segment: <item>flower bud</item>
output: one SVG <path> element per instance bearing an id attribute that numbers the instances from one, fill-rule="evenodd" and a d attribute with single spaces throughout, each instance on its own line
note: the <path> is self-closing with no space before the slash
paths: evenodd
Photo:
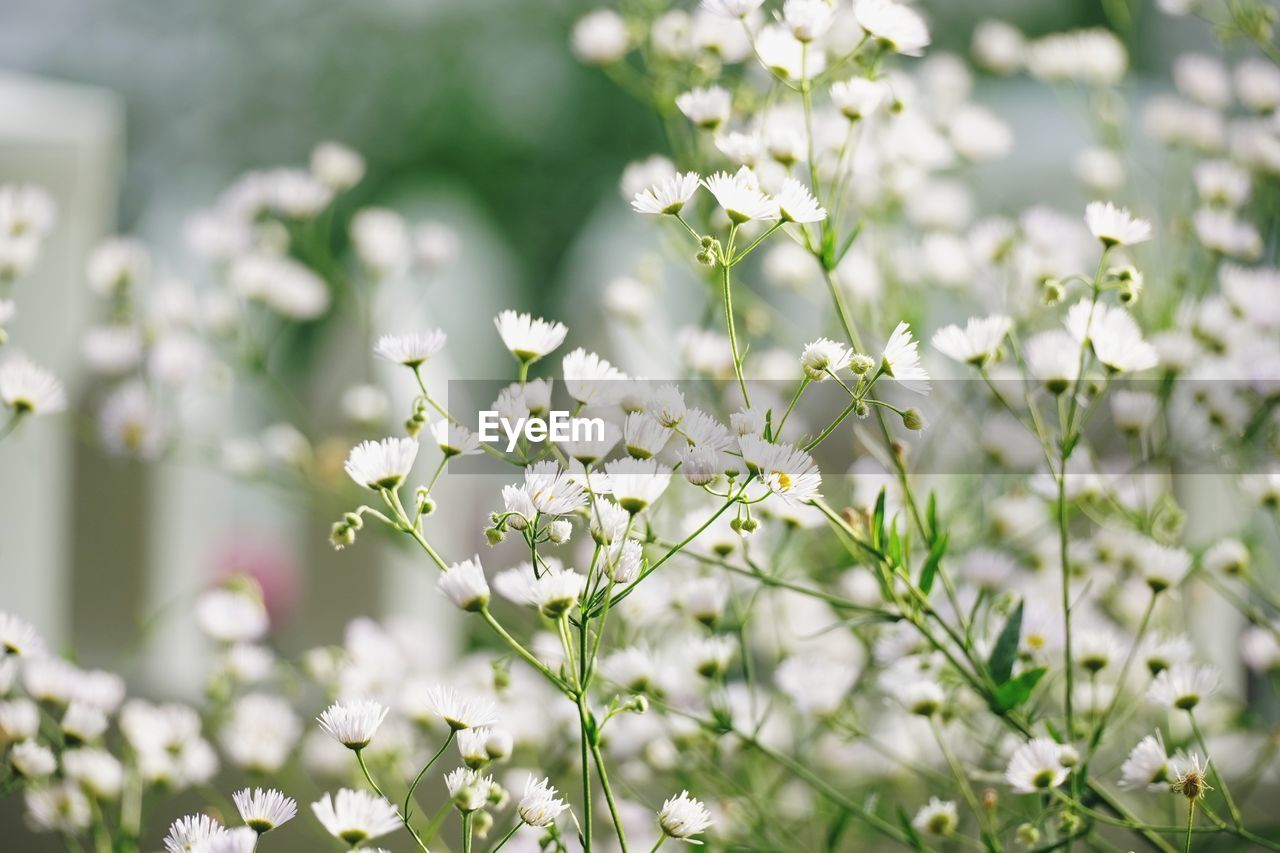
<path id="1" fill-rule="evenodd" d="M 572 525 L 567 519 L 558 519 L 547 526 L 547 532 L 549 540 L 554 544 L 562 544 L 569 541 L 572 533 Z"/>
<path id="2" fill-rule="evenodd" d="M 485 538 L 489 545 L 494 546 L 504 541 L 506 532 L 497 526 L 493 526 L 485 529 Z"/>
<path id="3" fill-rule="evenodd" d="M 356 539 L 356 531 L 351 526 L 344 522 L 340 521 L 334 523 L 331 529 L 330 540 L 331 545 L 337 550 L 341 550 L 346 547 L 353 544 Z"/>
<path id="4" fill-rule="evenodd" d="M 902 421 L 905 428 L 914 431 L 920 431 L 924 429 L 926 425 L 922 416 L 918 410 L 914 408 L 910 408 L 902 412 Z"/>
<path id="5" fill-rule="evenodd" d="M 859 353 L 852 356 L 850 363 L 850 369 L 854 375 L 861 376 L 865 375 L 871 371 L 875 366 L 875 361 L 870 357 L 861 353 Z"/>

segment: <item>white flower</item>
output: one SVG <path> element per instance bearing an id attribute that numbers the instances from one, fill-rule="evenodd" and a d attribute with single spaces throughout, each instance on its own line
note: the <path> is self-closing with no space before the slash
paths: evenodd
<path id="1" fill-rule="evenodd" d="M 994 315 L 984 318 L 970 318 L 963 329 L 957 325 L 950 325 L 937 331 L 931 340 L 934 348 L 953 360 L 981 367 L 994 357 L 1012 326 L 1011 318 L 1001 315 Z"/>
<path id="2" fill-rule="evenodd" d="M 468 611 L 478 611 L 487 606 L 490 598 L 490 590 L 478 556 L 460 563 L 456 563 L 440 575 L 438 582 L 439 589 L 459 608 Z"/>
<path id="3" fill-rule="evenodd" d="M 260 252 L 256 252 L 238 257 L 228 271 L 228 281 L 233 291 L 243 298 L 260 302 L 282 316 L 301 321 L 317 319 L 328 310 L 331 301 L 328 285 L 309 268 L 289 258 Z"/>
<path id="4" fill-rule="evenodd" d="M 702 0 L 701 7 L 711 13 L 725 17 L 739 19 L 744 18 L 757 9 L 763 4 L 763 0 Z"/>
<path id="5" fill-rule="evenodd" d="M 620 585 L 627 585 L 638 579 L 644 567 L 643 545 L 636 539 L 625 539 L 617 550 L 617 556 L 607 564 L 606 570 L 611 580 Z"/>
<path id="6" fill-rule="evenodd" d="M 1012 755 L 1005 772 L 1005 779 L 1017 793 L 1040 793 L 1060 785 L 1067 777 L 1068 771 L 1061 761 L 1063 749 L 1061 745 L 1047 738 L 1034 738 L 1019 746 Z"/>
<path id="7" fill-rule="evenodd" d="M 882 354 L 882 365 L 885 374 L 909 390 L 919 393 L 927 393 L 929 389 L 929 376 L 920 364 L 917 342 L 913 339 L 909 326 L 904 322 L 900 322 L 892 334 Z"/>
<path id="8" fill-rule="evenodd" d="M 781 191 L 776 195 L 775 200 L 779 217 L 785 222 L 805 223 L 818 222 L 826 219 L 827 211 L 820 205 L 806 186 L 794 178 L 788 177 L 783 183 Z"/>
<path id="9" fill-rule="evenodd" d="M 1118 389 L 1111 396 L 1110 400 L 1113 420 L 1116 426 L 1123 432 L 1135 434 L 1145 431 L 1154 421 L 1160 406 L 1159 398 L 1154 394 L 1149 392 Z"/>
<path id="10" fill-rule="evenodd" d="M 437 686 L 430 689 L 425 696 L 426 710 L 442 719 L 455 731 L 476 727 L 491 726 L 497 722 L 497 714 L 494 705 L 487 700 L 462 696 L 450 687 Z"/>
<path id="11" fill-rule="evenodd" d="M 666 178 L 651 186 L 635 194 L 631 202 L 632 209 L 641 214 L 666 215 L 678 214 L 696 192 L 700 185 L 700 178 L 696 172 L 685 172 Z"/>
<path id="12" fill-rule="evenodd" d="M 61 726 L 65 738 L 70 745 L 93 742 L 107 730 L 108 722 L 106 714 L 100 709 L 80 701 L 72 701 L 63 716 Z"/>
<path id="13" fill-rule="evenodd" d="M 1211 696 L 1218 686 L 1219 678 L 1215 669 L 1211 666 L 1186 663 L 1176 663 L 1168 668 L 1161 671 L 1153 680 L 1148 690 L 1148 697 L 1154 702 L 1176 709 L 1191 711 L 1203 700 Z"/>
<path id="14" fill-rule="evenodd" d="M 34 702 L 25 698 L 17 698 L 0 702 L 0 745 L 22 741 L 35 737 L 39 730 L 40 720 L 40 709 Z"/>
<path id="15" fill-rule="evenodd" d="M 545 778 L 540 780 L 531 775 L 526 782 L 523 795 L 517 805 L 517 810 L 521 820 L 528 825 L 536 827 L 545 827 L 551 825 L 557 816 L 568 808 L 568 804 L 557 796 L 557 789 L 549 785 L 549 779 Z"/>
<path id="16" fill-rule="evenodd" d="M 545 515 L 558 516 L 572 512 L 585 504 L 587 500 L 587 492 L 584 486 L 572 475 L 553 460 L 543 460 L 527 467 L 524 472 L 525 480 L 524 490 L 532 506 L 536 511 Z"/>
<path id="17" fill-rule="evenodd" d="M 432 424 L 430 430 L 434 440 L 446 458 L 457 456 L 475 455 L 482 452 L 480 440 L 476 434 L 464 427 L 451 421 L 442 419 Z"/>
<path id="18" fill-rule="evenodd" d="M 667 444 L 672 434 L 671 429 L 664 426 L 651 416 L 642 412 L 636 412 L 627 416 L 623 429 L 623 442 L 627 453 L 634 458 L 647 459 L 657 455 Z"/>
<path id="19" fill-rule="evenodd" d="M 605 9 L 598 9 L 586 15 L 577 21 L 572 31 L 572 47 L 575 54 L 584 62 L 595 65 L 607 65 L 619 60 L 628 52 L 630 40 L 625 21 L 615 12 Z"/>
<path id="20" fill-rule="evenodd" d="M 466 767 L 459 767 L 445 776 L 445 783 L 453 803 L 458 810 L 465 814 L 477 811 L 485 805 L 494 784 L 491 776 L 481 777 L 476 770 Z"/>
<path id="21" fill-rule="evenodd" d="M 1225 538 L 1215 543 L 1206 550 L 1202 557 L 1202 563 L 1206 571 L 1216 574 L 1235 576 L 1243 574 L 1249 566 L 1250 556 L 1247 546 L 1239 540 L 1234 538 Z"/>
<path id="22" fill-rule="evenodd" d="M 952 801 L 941 801 L 936 797 L 932 797 L 929 803 L 919 809 L 912 821 L 912 826 L 920 831 L 939 836 L 946 836 L 952 834 L 958 826 L 959 821 L 956 803 Z"/>
<path id="23" fill-rule="evenodd" d="M 0 365 L 0 402 L 14 410 L 15 414 L 31 414 L 38 415 L 51 414 L 63 411 L 67 405 L 66 394 L 62 384 L 54 374 L 19 355 L 10 358 Z"/>
<path id="24" fill-rule="evenodd" d="M 807 378 L 814 381 L 820 381 L 828 377 L 828 373 L 834 374 L 848 366 L 852 358 L 852 352 L 844 345 L 826 338 L 820 338 L 806 345 L 802 353 L 800 361 L 804 373 Z"/>
<path id="25" fill-rule="evenodd" d="M 258 834 L 264 833 L 277 828 L 295 817 L 297 812 L 296 802 L 277 789 L 246 788 L 232 793 L 232 798 L 242 819 L 248 827 Z"/>
<path id="26" fill-rule="evenodd" d="M 1053 394 L 1061 394 L 1078 378 L 1080 365 L 1080 346 L 1067 332 L 1060 330 L 1050 330 L 1036 335 L 1027 342 L 1025 355 L 1030 373 L 1044 384 Z"/>
<path id="27" fill-rule="evenodd" d="M 1091 343 L 1095 355 L 1104 366 L 1114 373 L 1124 373 L 1145 370 L 1155 367 L 1159 361 L 1156 349 L 1143 339 L 1141 329 L 1125 309 L 1082 299 L 1069 309 L 1066 321 L 1067 330 L 1078 343 Z"/>
<path id="28" fill-rule="evenodd" d="M 532 317 L 529 313 L 518 313 L 512 310 L 507 310 L 500 313 L 494 321 L 504 345 L 519 360 L 524 363 L 532 363 L 543 357 L 558 347 L 563 341 L 567 333 L 567 327 L 560 323 Z"/>
<path id="29" fill-rule="evenodd" d="M 363 700 L 354 702 L 338 702 L 326 709 L 317 719 L 322 729 L 337 741 L 352 750 L 360 750 L 367 746 L 386 717 L 389 709 L 374 700 Z"/>
<path id="30" fill-rule="evenodd" d="M 34 626 L 14 614 L 0 610 L 0 650 L 6 656 L 22 656 L 27 657 L 40 656 L 44 651 L 44 646 Z"/>
<path id="31" fill-rule="evenodd" d="M 198 850 L 202 844 L 220 835 L 225 829 L 218 821 L 206 814 L 197 814 L 183 817 L 175 821 L 170 827 L 164 842 L 167 853 L 191 853 Z"/>
<path id="32" fill-rule="evenodd" d="M 1100 27 L 1050 35 L 1032 42 L 1027 55 L 1027 68 L 1034 76 L 1049 80 L 1072 80 L 1100 86 L 1114 85 L 1120 81 L 1128 67 L 1128 57 L 1123 43 L 1109 30 Z"/>
<path id="33" fill-rule="evenodd" d="M 354 847 L 364 841 L 394 832 L 401 825 L 396 808 L 384 798 L 367 792 L 343 788 L 334 797 L 327 793 L 318 801 L 312 804 L 313 813 L 317 819 L 331 835 Z"/>
<path id="34" fill-rule="evenodd" d="M 852 121 L 860 120 L 872 114 L 888 98 L 888 91 L 883 83 L 861 77 L 854 77 L 847 81 L 838 82 L 831 87 L 831 97 L 833 103 L 845 117 Z"/>
<path id="35" fill-rule="evenodd" d="M 222 587 L 203 592 L 196 603 L 196 622 L 206 635 L 219 642 L 228 643 L 256 641 L 266 634 L 270 626 L 269 615 L 259 593 L 248 589 Z"/>
<path id="36" fill-rule="evenodd" d="M 388 361 L 414 368 L 418 367 L 443 349 L 447 337 L 445 333 L 437 328 L 431 330 L 405 335 L 384 335 L 380 337 L 374 347 L 375 354 Z"/>
<path id="37" fill-rule="evenodd" d="M 1251 190 L 1251 179 L 1249 173 L 1232 162 L 1224 160 L 1206 160 L 1196 165 L 1193 176 L 1197 191 L 1203 200 L 1210 204 L 1219 204 L 1234 208 L 1242 205 L 1249 197 Z"/>
<path id="38" fill-rule="evenodd" d="M 27 235 L 41 238 L 48 234 L 53 227 L 57 217 L 57 206 L 52 196 L 44 188 L 30 184 L 5 184 L 0 187 L 0 235 L 17 237 Z"/>
<path id="39" fill-rule="evenodd" d="M 831 25 L 835 12 L 834 6 L 827 0 L 786 0 L 783 7 L 783 20 L 797 40 L 804 42 L 810 42 L 824 34 Z"/>
<path id="40" fill-rule="evenodd" d="M 688 791 L 682 791 L 678 796 L 667 799 L 658 814 L 659 825 L 666 836 L 676 839 L 687 839 L 706 830 L 713 822 L 709 811 L 702 802 L 689 796 Z"/>
<path id="41" fill-rule="evenodd" d="M 13 769 L 19 776 L 32 781 L 43 779 L 51 775 L 57 768 L 57 760 L 52 752 L 46 747 L 33 740 L 29 740 L 17 744 L 10 749 L 9 760 Z"/>
<path id="42" fill-rule="evenodd" d="M 911 56 L 919 56 L 930 43 L 930 36 L 924 20 L 914 9 L 892 0 L 857 0 L 854 10 L 858 24 L 869 33 L 887 44 L 896 52 Z"/>
<path id="43" fill-rule="evenodd" d="M 1170 770 L 1169 761 L 1159 730 L 1152 735 L 1147 735 L 1136 744 L 1120 768 L 1120 787 L 1125 788 L 1139 788 L 1151 791 L 1167 790 L 1170 783 Z"/>
<path id="44" fill-rule="evenodd" d="M 396 489 L 403 483 L 415 461 L 419 446 L 417 441 L 411 438 L 390 437 L 377 441 L 364 441 L 352 449 L 343 468 L 356 483 L 375 491 L 386 489 Z"/>
<path id="45" fill-rule="evenodd" d="M 818 50 L 809 50 L 804 43 L 797 39 L 787 27 L 770 25 L 761 28 L 756 37 L 755 47 L 758 59 L 769 72 L 786 81 L 797 81 L 814 78 L 825 69 L 825 53 Z"/>
<path id="46" fill-rule="evenodd" d="M 974 29 L 972 41 L 972 49 L 976 62 L 985 69 L 997 74 L 1014 74 L 1022 68 L 1026 60 L 1026 39 L 1022 32 L 1012 25 L 1004 21 L 989 19 L 980 22 Z"/>
<path id="47" fill-rule="evenodd" d="M 100 296 L 111 296 L 145 278 L 150 269 L 151 257 L 145 245 L 135 239 L 115 237 L 105 240 L 93 249 L 86 262 L 86 273 L 91 291 Z"/>
<path id="48" fill-rule="evenodd" d="M 1151 238 L 1151 226 L 1148 221 L 1132 216 L 1128 210 L 1107 202 L 1094 201 L 1087 205 L 1085 216 L 1086 224 L 1093 236 L 1106 246 L 1131 245 L 1147 241 Z"/>
<path id="49" fill-rule="evenodd" d="M 1263 248 L 1261 236 L 1256 227 L 1237 216 L 1235 211 L 1203 206 L 1194 213 L 1193 222 L 1197 237 L 1206 248 L 1231 257 L 1252 260 L 1261 255 Z"/>
<path id="50" fill-rule="evenodd" d="M 1180 584 L 1192 567 L 1192 557 L 1185 549 L 1163 545 L 1153 540 L 1145 540 L 1137 547 L 1133 556 L 1139 571 L 1149 587 L 1155 592 L 1160 592 Z"/>
<path id="51" fill-rule="evenodd" d="M 702 183 L 713 195 L 730 220 L 736 224 L 740 224 L 753 220 L 771 220 L 779 218 L 778 203 L 761 191 L 755 176 L 748 168 L 744 167 L 732 176 L 726 172 L 718 172 L 705 179 Z"/>
<path id="52" fill-rule="evenodd" d="M 661 425 L 667 428 L 674 428 L 680 425 L 688 410 L 682 392 L 673 384 L 664 384 L 653 391 L 645 402 L 645 411 Z"/>
<path id="53" fill-rule="evenodd" d="M 63 751 L 61 758 L 64 774 L 68 779 L 76 782 L 94 797 L 103 800 L 113 800 L 118 797 L 123 787 L 125 775 L 124 768 L 119 759 L 104 749 L 79 748 Z"/>
<path id="54" fill-rule="evenodd" d="M 336 190 L 346 190 L 358 183 L 363 178 L 365 171 L 365 162 L 359 153 L 344 145 L 331 141 L 325 141 L 316 145 L 310 156 L 310 168 L 313 175 L 323 183 Z"/>
<path id="55" fill-rule="evenodd" d="M 626 375 L 614 367 L 606 360 L 594 353 L 579 347 L 567 355 L 562 362 L 563 380 L 565 389 L 573 399 L 585 405 L 607 405 L 618 402 L 624 396 Z"/>
<path id="56" fill-rule="evenodd" d="M 604 466 L 612 493 L 618 505 L 633 515 L 639 513 L 658 499 L 668 486 L 671 478 L 670 468 L 652 459 L 622 459 L 608 462 Z"/>
<path id="57" fill-rule="evenodd" d="M 359 259 L 375 277 L 381 278 L 399 273 L 408 267 L 411 259 L 411 243 L 408 227 L 402 216 L 394 211 L 385 208 L 371 207 L 359 210 L 353 217 L 350 226 L 351 242 Z"/>
<path id="58" fill-rule="evenodd" d="M 744 460 L 751 471 L 757 475 L 770 491 L 790 506 L 802 504 L 820 495 L 821 475 L 811 456 L 799 448 L 783 443 L 773 444 L 758 436 L 749 435 L 738 438 Z"/>
<path id="59" fill-rule="evenodd" d="M 702 88 L 695 88 L 676 97 L 676 105 L 684 115 L 698 127 L 705 130 L 714 130 L 727 121 L 730 115 L 731 99 L 729 92 L 719 85 Z"/>

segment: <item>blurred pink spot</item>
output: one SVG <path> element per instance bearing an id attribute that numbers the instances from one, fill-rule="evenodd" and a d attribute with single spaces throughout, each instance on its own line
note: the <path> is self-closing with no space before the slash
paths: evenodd
<path id="1" fill-rule="evenodd" d="M 273 629 L 278 627 L 293 614 L 301 597 L 303 581 L 298 562 L 290 549 L 277 542 L 263 541 L 249 541 L 238 539 L 223 546 L 216 552 L 212 565 L 212 577 L 217 583 L 238 575 L 247 576 L 255 580 L 261 588 Z"/>

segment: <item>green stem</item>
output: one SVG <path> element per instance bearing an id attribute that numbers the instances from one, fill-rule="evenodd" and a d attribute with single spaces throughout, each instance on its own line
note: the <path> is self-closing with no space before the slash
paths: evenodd
<path id="1" fill-rule="evenodd" d="M 363 749 L 354 750 L 358 764 L 367 782 L 380 797 L 390 803 L 390 801 L 374 780 L 366 765 L 363 755 Z M 411 835 L 423 853 L 429 853 L 428 848 L 409 821 L 406 815 L 397 811 L 397 816 Z"/>
<path id="2" fill-rule="evenodd" d="M 406 822 L 410 815 L 413 794 L 421 780 L 450 744 L 455 736 L 455 730 L 451 728 L 449 734 L 438 750 L 419 772 L 410 786 L 406 794 L 402 811 Z"/>
<path id="3" fill-rule="evenodd" d="M 729 242 L 721 259 L 722 296 L 724 304 L 727 331 L 730 342 L 734 364 L 735 374 L 741 390 L 746 408 L 750 409 L 750 402 L 743 372 L 743 361 L 738 348 L 732 298 L 731 267 L 729 260 L 733 252 L 733 247 L 738 225 L 733 225 L 730 231 Z"/>

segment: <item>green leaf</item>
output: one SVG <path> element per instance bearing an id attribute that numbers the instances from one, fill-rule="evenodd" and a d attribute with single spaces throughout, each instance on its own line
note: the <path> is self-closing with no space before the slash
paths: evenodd
<path id="1" fill-rule="evenodd" d="M 1002 685 L 1009 680 L 1017 653 L 1023 616 L 1024 603 L 1020 601 L 1009 617 L 999 635 L 988 662 L 988 668 L 996 685 Z"/>
<path id="2" fill-rule="evenodd" d="M 863 223 L 859 222 L 850 233 L 826 269 L 834 269 L 841 261 L 854 244 L 862 229 Z"/>
<path id="3" fill-rule="evenodd" d="M 997 689 L 993 698 L 993 703 L 997 711 L 1006 712 L 1017 708 L 1027 701 L 1036 686 L 1048 669 L 1044 667 L 1037 667 L 1032 669 L 1025 671 L 1001 684 Z"/>
<path id="4" fill-rule="evenodd" d="M 937 540 L 939 527 L 938 525 L 936 492 L 930 491 L 927 504 L 926 515 L 927 526 L 931 540 Z"/>
<path id="5" fill-rule="evenodd" d="M 912 823 L 910 817 L 901 806 L 895 806 L 899 824 L 903 831 L 911 846 L 916 849 L 925 849 L 923 839 Z"/>
<path id="6" fill-rule="evenodd" d="M 883 549 L 885 542 L 885 518 L 886 490 L 883 486 L 877 498 L 873 514 L 871 531 L 873 539 L 873 545 L 878 550 Z"/>
<path id="7" fill-rule="evenodd" d="M 890 528 L 888 554 L 890 558 L 895 566 L 904 566 L 903 542 L 896 516 Z"/>
<path id="8" fill-rule="evenodd" d="M 935 581 L 938 569 L 947 547 L 948 536 L 944 534 L 934 538 L 933 545 L 920 573 L 919 586 L 922 591 L 927 597 Z"/>

